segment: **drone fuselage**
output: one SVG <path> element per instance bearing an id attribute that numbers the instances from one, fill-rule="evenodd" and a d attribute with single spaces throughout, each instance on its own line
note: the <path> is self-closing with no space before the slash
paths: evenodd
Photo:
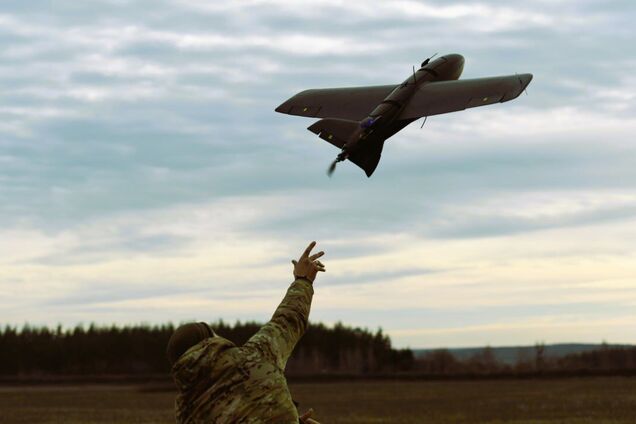
<path id="1" fill-rule="evenodd" d="M 341 157 L 346 158 L 362 145 L 369 137 L 387 139 L 414 120 L 413 119 L 403 123 L 399 128 L 395 128 L 395 123 L 404 107 L 416 92 L 419 86 L 425 83 L 437 81 L 457 80 L 462 74 L 464 63 L 464 57 L 458 54 L 450 54 L 431 61 L 425 61 L 420 69 L 416 71 L 399 85 L 369 113 L 368 117 L 362 120 L 360 130 L 352 133 L 349 139 L 343 147 Z"/>

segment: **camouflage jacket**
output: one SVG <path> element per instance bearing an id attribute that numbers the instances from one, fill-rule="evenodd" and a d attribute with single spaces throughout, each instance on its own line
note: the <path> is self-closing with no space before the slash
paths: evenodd
<path id="1" fill-rule="evenodd" d="M 299 420 L 297 410 L 293 403 L 284 375 L 286 363 L 294 347 L 306 329 L 313 292 L 312 283 L 303 279 L 297 279 L 289 288 L 283 300 L 276 310 L 271 320 L 242 346 L 238 347 L 227 339 L 217 336 L 206 339 L 191 348 L 179 358 L 172 368 L 172 374 L 178 389 L 176 404 L 177 423 L 266 423 L 297 424 Z"/>

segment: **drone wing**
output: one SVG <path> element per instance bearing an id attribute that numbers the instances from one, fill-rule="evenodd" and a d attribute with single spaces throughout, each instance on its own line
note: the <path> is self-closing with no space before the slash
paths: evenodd
<path id="1" fill-rule="evenodd" d="M 276 112 L 307 117 L 334 118 L 359 121 L 368 116 L 371 111 L 395 89 L 396 85 L 386 85 L 382 86 L 355 87 L 339 88 L 313 89 L 303 91 L 295 95 L 276 108 Z"/>
<path id="2" fill-rule="evenodd" d="M 463 110 L 469 108 L 504 102 L 515 99 L 523 92 L 532 79 L 532 73 L 515 75 L 485 78 L 434 82 L 422 85 L 414 95 L 401 113 L 399 119 L 411 119 L 440 114 Z"/>

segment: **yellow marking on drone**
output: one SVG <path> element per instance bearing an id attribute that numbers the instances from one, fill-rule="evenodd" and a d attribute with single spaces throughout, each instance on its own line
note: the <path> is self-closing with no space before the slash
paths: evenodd
<path id="1" fill-rule="evenodd" d="M 333 136 L 331 133 L 328 137 L 329 140 L 330 138 L 330 141 L 333 137 Z"/>
<path id="2" fill-rule="evenodd" d="M 483 100 L 484 102 L 488 100 L 488 97 L 484 97 Z"/>
<path id="3" fill-rule="evenodd" d="M 308 107 L 305 107 L 303 110 L 303 112 L 306 112 L 308 109 Z"/>

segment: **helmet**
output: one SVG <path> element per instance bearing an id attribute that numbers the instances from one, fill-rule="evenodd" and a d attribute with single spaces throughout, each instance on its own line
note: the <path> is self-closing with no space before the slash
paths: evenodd
<path id="1" fill-rule="evenodd" d="M 185 352 L 200 342 L 210 337 L 214 337 L 216 335 L 210 326 L 204 322 L 199 322 L 197 323 L 190 323 L 179 326 L 173 333 L 168 342 L 166 353 L 171 366 L 174 365 Z"/>

